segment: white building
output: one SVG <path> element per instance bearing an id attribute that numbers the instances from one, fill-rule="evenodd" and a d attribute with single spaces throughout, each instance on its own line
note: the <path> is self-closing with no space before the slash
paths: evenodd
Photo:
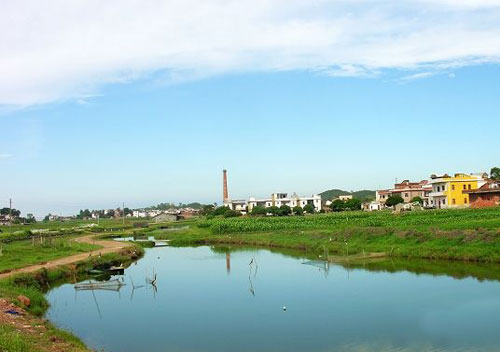
<path id="1" fill-rule="evenodd" d="M 316 212 L 321 210 L 321 195 L 313 195 L 309 197 L 299 196 L 293 193 L 290 197 L 287 193 L 274 193 L 268 198 L 258 198 L 252 197 L 247 201 L 242 200 L 234 201 L 228 200 L 225 204 L 231 209 L 239 211 L 243 213 L 251 212 L 254 206 L 258 206 L 268 208 L 272 206 L 280 207 L 285 204 L 291 208 L 298 206 L 303 207 L 309 204 L 314 205 Z"/>

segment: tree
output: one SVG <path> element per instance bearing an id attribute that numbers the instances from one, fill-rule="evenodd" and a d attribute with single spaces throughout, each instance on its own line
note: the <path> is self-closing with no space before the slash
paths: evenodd
<path id="1" fill-rule="evenodd" d="M 298 206 L 296 206 L 292 209 L 294 214 L 297 215 L 303 215 L 303 211 L 302 207 Z"/>
<path id="2" fill-rule="evenodd" d="M 354 198 L 347 200 L 345 203 L 345 208 L 349 210 L 355 211 L 356 210 L 360 210 L 361 208 L 362 203 L 361 199 L 355 198 Z"/>
<path id="3" fill-rule="evenodd" d="M 310 204 L 306 204 L 303 209 L 305 211 L 303 212 L 309 213 L 311 214 L 315 212 L 315 208 L 314 205 Z"/>
<path id="4" fill-rule="evenodd" d="M 279 212 L 279 208 L 276 206 L 272 206 L 268 208 L 267 209 L 268 213 L 269 213 L 273 216 L 277 216 Z"/>
<path id="5" fill-rule="evenodd" d="M 13 218 L 14 217 L 18 217 L 21 215 L 21 211 L 14 209 L 13 207 L 11 211 L 10 208 L 6 207 L 1 209 L 0 210 L 0 215 L 7 215 L 11 214 Z"/>
<path id="6" fill-rule="evenodd" d="M 386 206 L 387 206 L 391 207 L 401 203 L 404 203 L 404 201 L 402 197 L 397 195 L 393 195 L 389 197 L 388 196 L 386 203 L 385 202 Z"/>
<path id="7" fill-rule="evenodd" d="M 229 208 L 225 206 L 222 206 L 218 207 L 214 210 L 213 215 L 217 216 L 220 215 L 224 215 L 225 213 Z"/>
<path id="8" fill-rule="evenodd" d="M 201 210 L 201 214 L 204 215 L 208 215 L 213 213 L 215 208 L 215 206 L 211 204 L 207 205 L 204 205 Z"/>
<path id="9" fill-rule="evenodd" d="M 241 216 L 241 213 L 238 211 L 233 210 L 226 208 L 227 209 L 226 212 L 224 212 L 223 216 L 226 218 L 237 217 Z"/>
<path id="10" fill-rule="evenodd" d="M 265 207 L 261 206 L 255 206 L 252 208 L 251 215 L 254 216 L 260 216 L 264 215 L 264 217 L 267 213 L 267 211 Z"/>
<path id="11" fill-rule="evenodd" d="M 494 180 L 500 180 L 500 168 L 498 167 L 493 167 L 490 172 L 490 178 Z"/>
<path id="12" fill-rule="evenodd" d="M 286 216 L 290 215 L 292 211 L 290 207 L 287 205 L 283 205 L 279 208 L 279 212 L 278 215 L 281 216 Z"/>
<path id="13" fill-rule="evenodd" d="M 345 202 L 339 199 L 335 199 L 330 205 L 330 207 L 333 212 L 337 212 L 345 210 Z"/>
<path id="14" fill-rule="evenodd" d="M 422 205 L 423 203 L 423 199 L 421 197 L 417 196 L 415 198 L 414 196 L 411 200 L 411 203 L 417 203 L 417 202 Z"/>

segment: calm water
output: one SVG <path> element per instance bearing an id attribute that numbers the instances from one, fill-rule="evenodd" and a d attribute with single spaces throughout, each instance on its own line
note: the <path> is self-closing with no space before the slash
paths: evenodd
<path id="1" fill-rule="evenodd" d="M 47 317 L 58 326 L 73 332 L 92 348 L 108 351 L 393 351 L 500 351 L 500 283 L 494 280 L 458 279 L 445 275 L 415 274 L 408 271 L 390 272 L 338 266 L 325 267 L 320 261 L 304 265 L 307 260 L 261 250 L 236 251 L 228 255 L 207 247 L 189 248 L 148 248 L 145 257 L 127 269 L 123 278 L 126 285 L 118 291 L 75 291 L 73 284 L 62 285 L 46 294 L 51 304 Z M 133 290 L 130 277 L 137 286 L 146 284 L 145 277 L 152 276 L 153 267 L 158 276 L 157 293 L 150 284 Z M 467 276 L 467 266 L 457 268 L 456 263 L 449 272 Z M 484 273 L 484 267 L 473 269 Z M 256 264 L 248 265 L 253 257 Z"/>

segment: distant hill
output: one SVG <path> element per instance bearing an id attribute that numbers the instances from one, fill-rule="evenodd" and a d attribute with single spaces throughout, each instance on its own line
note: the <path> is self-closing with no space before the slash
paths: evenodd
<path id="1" fill-rule="evenodd" d="M 368 198 L 373 199 L 375 198 L 375 191 L 369 190 L 363 190 L 352 192 L 350 192 L 338 189 L 331 189 L 320 193 L 320 195 L 323 201 L 330 200 L 334 198 L 336 198 L 342 195 L 351 195 L 355 198 L 358 198 L 363 200 Z"/>

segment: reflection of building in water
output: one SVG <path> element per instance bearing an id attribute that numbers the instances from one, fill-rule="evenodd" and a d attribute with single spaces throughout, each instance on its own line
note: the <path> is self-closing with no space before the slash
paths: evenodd
<path id="1" fill-rule="evenodd" d="M 329 273 L 329 262 L 327 261 L 307 261 L 309 262 L 304 262 L 303 264 L 312 266 L 317 267 L 320 271 L 324 271 L 325 277 L 327 277 Z"/>
<path id="2" fill-rule="evenodd" d="M 227 253 L 226 254 L 226 266 L 227 274 L 230 274 L 231 268 L 231 257 L 229 252 Z"/>

